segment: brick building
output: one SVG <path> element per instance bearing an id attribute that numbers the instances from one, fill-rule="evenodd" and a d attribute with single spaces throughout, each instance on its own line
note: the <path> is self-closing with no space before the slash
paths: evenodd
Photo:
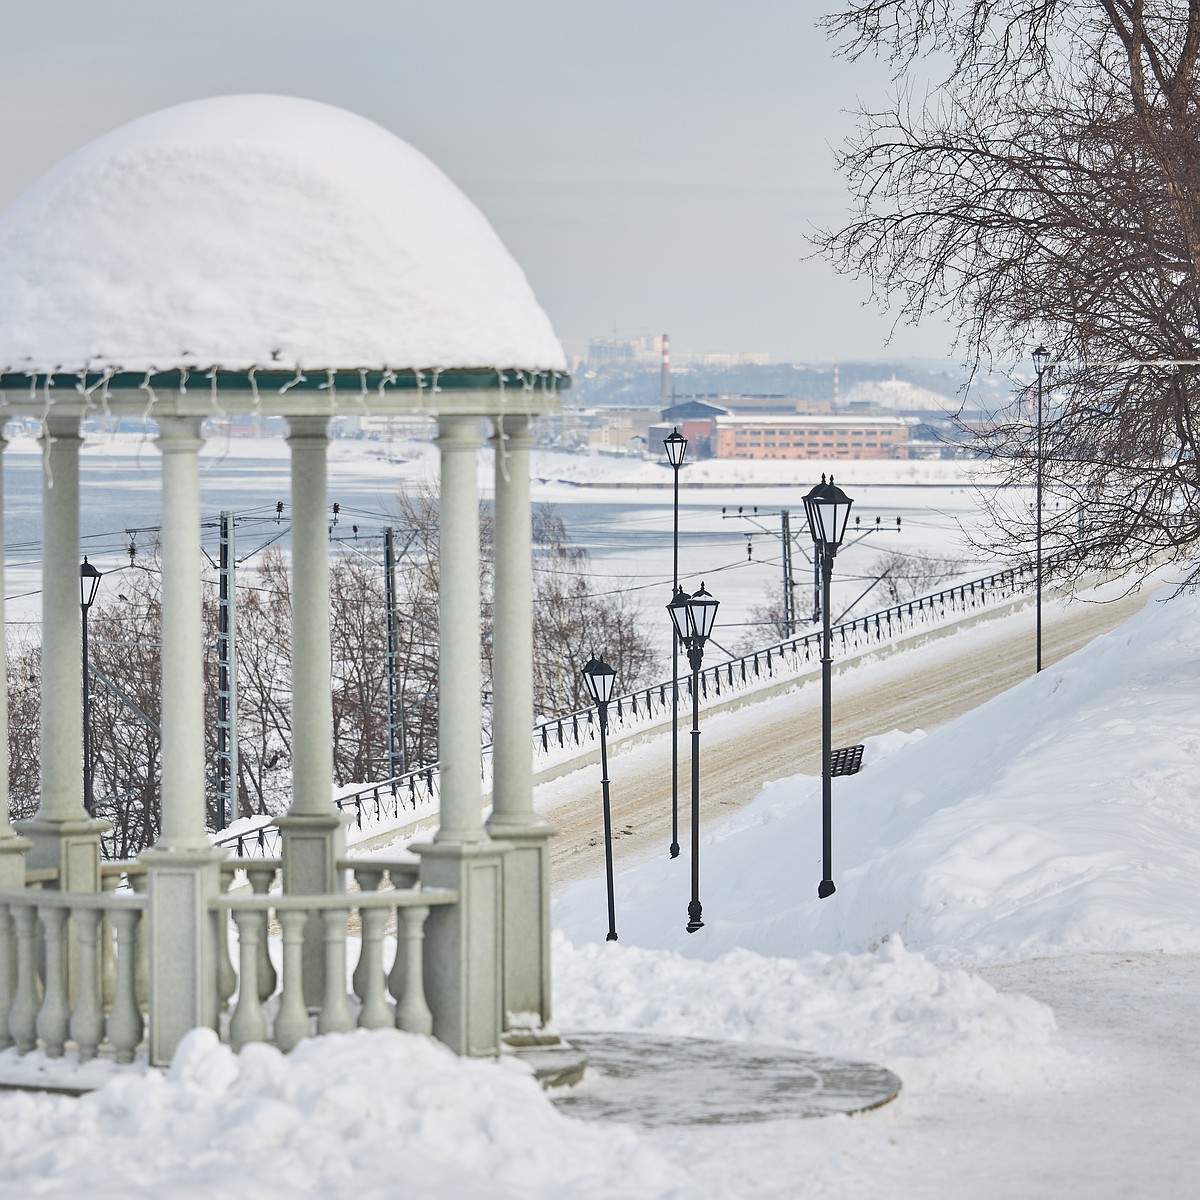
<path id="1" fill-rule="evenodd" d="M 761 459 L 893 459 L 909 457 L 909 425 L 903 418 L 887 416 L 746 416 L 730 414 L 714 416 L 712 442 L 714 457 L 722 458 Z"/>

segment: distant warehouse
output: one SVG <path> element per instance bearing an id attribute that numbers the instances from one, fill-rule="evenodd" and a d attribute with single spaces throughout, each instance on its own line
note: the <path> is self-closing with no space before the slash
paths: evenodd
<path id="1" fill-rule="evenodd" d="M 713 418 L 713 451 L 716 458 L 762 459 L 907 459 L 909 455 L 909 427 L 905 418 L 889 416 L 785 416 L 781 415 L 745 416 L 730 414 Z"/>

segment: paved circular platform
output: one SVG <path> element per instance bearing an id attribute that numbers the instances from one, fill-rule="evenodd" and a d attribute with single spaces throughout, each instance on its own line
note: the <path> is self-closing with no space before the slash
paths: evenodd
<path id="1" fill-rule="evenodd" d="M 830 1058 L 773 1046 L 651 1034 L 596 1032 L 566 1035 L 568 1041 L 588 1053 L 588 1066 L 582 1083 L 550 1093 L 554 1103 L 566 1114 L 580 1118 L 621 1121 L 649 1128 L 697 1124 L 734 1124 L 859 1112 L 885 1105 L 899 1093 L 902 1081 L 892 1072 L 874 1065 Z"/>

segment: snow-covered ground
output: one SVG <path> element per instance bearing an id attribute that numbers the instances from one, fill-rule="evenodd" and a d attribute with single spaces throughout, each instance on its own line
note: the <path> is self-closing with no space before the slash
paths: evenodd
<path id="1" fill-rule="evenodd" d="M 18 1196 L 304 1196 L 554 1197 L 1063 1196 L 1193 1196 L 1198 1159 L 1192 1126 L 1200 1104 L 1200 1040 L 1193 1021 L 1200 980 L 1200 712 L 1194 700 L 1200 659 L 1200 598 L 1185 595 L 1168 604 L 1152 603 L 1132 622 L 965 717 L 927 734 L 876 738 L 861 774 L 836 785 L 836 897 L 819 903 L 811 867 L 819 840 L 819 782 L 805 776 L 770 784 L 754 804 L 703 838 L 705 931 L 685 935 L 687 861 L 646 863 L 618 876 L 618 943 L 605 944 L 601 882 L 572 887 L 555 907 L 556 1014 L 560 1028 L 662 1031 L 771 1043 L 880 1062 L 901 1074 L 906 1089 L 891 1106 L 855 1117 L 657 1130 L 591 1125 L 560 1115 L 518 1067 L 459 1061 L 419 1038 L 383 1032 L 315 1039 L 286 1058 L 263 1046 L 236 1058 L 204 1031 L 188 1037 L 169 1076 L 125 1077 L 80 1100 L 23 1094 L 0 1098 L 0 1194 Z"/>

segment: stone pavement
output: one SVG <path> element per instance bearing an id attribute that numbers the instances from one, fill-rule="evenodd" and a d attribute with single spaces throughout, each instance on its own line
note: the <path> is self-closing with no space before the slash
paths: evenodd
<path id="1" fill-rule="evenodd" d="M 634 1033 L 571 1033 L 566 1040 L 588 1054 L 588 1068 L 581 1084 L 548 1093 L 563 1113 L 579 1118 L 621 1121 L 647 1128 L 699 1124 L 733 1124 L 854 1113 L 878 1107 L 894 1099 L 902 1087 L 899 1077 L 882 1067 L 804 1053 L 790 1048 L 707 1039 Z"/>

